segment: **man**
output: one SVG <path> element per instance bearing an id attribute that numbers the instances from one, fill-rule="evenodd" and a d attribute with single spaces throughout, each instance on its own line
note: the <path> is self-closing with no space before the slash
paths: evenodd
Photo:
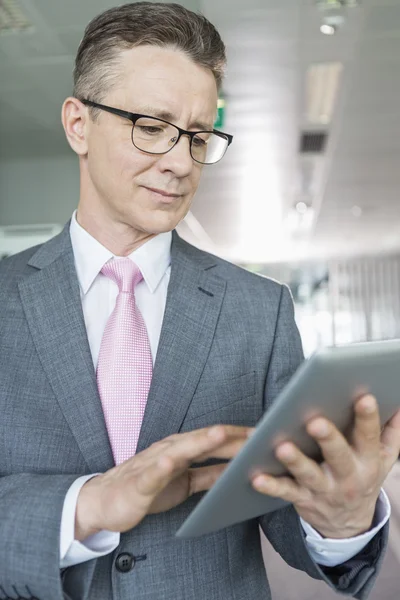
<path id="1" fill-rule="evenodd" d="M 380 487 L 400 450 L 400 414 L 381 432 L 375 398 L 365 397 L 358 402 L 351 446 L 330 423 L 320 418 L 308 423 L 308 432 L 319 442 L 326 462 L 321 466 L 304 457 L 291 442 L 278 447 L 278 457 L 290 470 L 294 479 L 259 476 L 252 484 L 262 493 L 279 496 L 293 503 L 280 511 L 189 541 L 173 537 L 204 491 L 210 488 L 302 360 L 301 344 L 294 321 L 292 301 L 286 287 L 240 269 L 183 242 L 173 230 L 189 209 L 203 166 L 221 159 L 232 137 L 213 132 L 218 90 L 225 62 L 224 45 L 211 23 L 178 5 L 143 2 L 110 9 L 89 24 L 76 59 L 74 96 L 65 101 L 61 115 L 67 139 L 79 158 L 81 183 L 78 209 L 61 234 L 49 242 L 2 261 L 0 272 L 0 403 L 1 419 L 0 510 L 0 590 L 5 598 L 36 598 L 40 600 L 173 599 L 269 599 L 270 593 L 261 555 L 259 525 L 287 562 L 348 595 L 366 599 L 381 564 L 387 536 L 388 502 Z"/>

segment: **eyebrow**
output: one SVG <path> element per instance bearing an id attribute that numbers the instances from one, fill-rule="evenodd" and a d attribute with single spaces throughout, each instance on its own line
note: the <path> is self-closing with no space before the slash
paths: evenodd
<path id="1" fill-rule="evenodd" d="M 164 110 L 160 110 L 148 105 L 142 107 L 141 111 L 145 114 L 170 122 L 174 125 L 175 116 L 171 112 Z M 196 121 L 190 125 L 190 128 L 201 131 L 212 131 L 214 126 L 202 121 Z"/>

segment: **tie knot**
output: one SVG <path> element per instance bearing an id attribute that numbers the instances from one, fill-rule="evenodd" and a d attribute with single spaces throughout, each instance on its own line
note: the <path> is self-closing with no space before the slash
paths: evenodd
<path id="1" fill-rule="evenodd" d="M 120 292 L 134 293 L 134 288 L 143 278 L 142 274 L 138 266 L 128 258 L 121 259 L 112 259 L 104 265 L 101 271 L 103 274 L 115 282 L 118 286 Z"/>

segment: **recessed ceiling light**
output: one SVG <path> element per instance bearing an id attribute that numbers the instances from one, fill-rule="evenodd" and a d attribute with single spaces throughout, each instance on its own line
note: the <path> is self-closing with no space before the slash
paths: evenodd
<path id="1" fill-rule="evenodd" d="M 351 210 L 352 214 L 355 218 L 359 218 L 361 216 L 363 211 L 361 207 L 356 205 L 354 205 Z"/>
<path id="2" fill-rule="evenodd" d="M 326 35 L 333 35 L 336 33 L 336 29 L 333 25 L 323 24 L 320 28 L 321 33 L 325 34 Z"/>
<path id="3" fill-rule="evenodd" d="M 296 211 L 300 214 L 304 214 L 307 212 L 308 208 L 307 204 L 304 202 L 300 201 L 295 205 Z"/>
<path id="4" fill-rule="evenodd" d="M 21 7 L 16 0 L 0 0 L 0 33 L 25 31 L 32 26 L 27 15 L 25 15 Z"/>

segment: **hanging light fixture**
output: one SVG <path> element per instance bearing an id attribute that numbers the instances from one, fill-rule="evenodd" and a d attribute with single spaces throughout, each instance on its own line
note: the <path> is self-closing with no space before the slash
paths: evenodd
<path id="1" fill-rule="evenodd" d="M 320 28 L 321 33 L 328 36 L 334 36 L 342 27 L 346 23 L 347 9 L 356 8 L 359 4 L 358 0 L 315 0 L 316 5 L 322 15 L 322 22 Z"/>
<path id="2" fill-rule="evenodd" d="M 359 0 L 316 0 L 316 5 L 317 3 L 318 8 L 325 10 L 337 9 L 346 8 L 351 8 L 355 7 L 359 5 Z"/>

